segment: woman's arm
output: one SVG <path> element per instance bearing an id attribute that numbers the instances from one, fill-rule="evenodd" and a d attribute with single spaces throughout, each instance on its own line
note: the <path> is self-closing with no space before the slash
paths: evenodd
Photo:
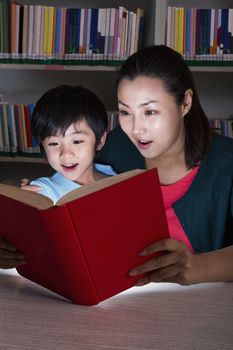
<path id="1" fill-rule="evenodd" d="M 183 242 L 173 239 L 165 239 L 149 246 L 140 253 L 141 256 L 148 256 L 156 252 L 162 251 L 166 253 L 158 257 L 154 257 L 143 264 L 136 267 L 130 271 L 129 275 L 134 276 L 149 272 L 144 278 L 139 279 L 136 285 L 143 285 L 152 282 L 173 282 L 185 285 L 204 282 L 233 281 L 233 246 L 206 253 L 196 254 L 192 254 L 188 249 Z"/>

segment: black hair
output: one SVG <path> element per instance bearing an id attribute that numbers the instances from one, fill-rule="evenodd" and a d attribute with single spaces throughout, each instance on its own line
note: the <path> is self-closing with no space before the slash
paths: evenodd
<path id="1" fill-rule="evenodd" d="M 32 115 L 31 128 L 34 136 L 39 144 L 47 137 L 54 136 L 58 133 L 64 135 L 68 127 L 72 124 L 82 120 L 86 121 L 88 125 L 94 132 L 96 140 L 96 147 L 97 147 L 105 131 L 107 131 L 108 125 L 108 120 L 106 111 L 104 105 L 95 93 L 81 86 L 75 86 L 61 85 L 50 90 L 43 94 L 36 104 Z"/>
<path id="2" fill-rule="evenodd" d="M 211 131 L 207 117 L 200 103 L 198 95 L 193 78 L 192 74 L 187 64 L 180 54 L 174 50 L 164 45 L 153 45 L 140 50 L 132 55 L 126 60 L 118 71 L 116 83 L 118 87 L 122 79 L 133 80 L 140 76 L 160 79 L 162 81 L 167 92 L 174 96 L 177 105 L 181 105 L 184 101 L 185 93 L 188 89 L 191 89 L 193 93 L 192 104 L 191 108 L 184 118 L 185 134 L 185 161 L 188 169 L 192 168 L 204 159 L 211 146 Z"/>

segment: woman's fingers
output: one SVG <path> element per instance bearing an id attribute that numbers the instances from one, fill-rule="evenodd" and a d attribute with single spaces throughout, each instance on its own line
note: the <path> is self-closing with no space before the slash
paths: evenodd
<path id="1" fill-rule="evenodd" d="M 169 251 L 175 251 L 182 246 L 186 247 L 184 243 L 180 241 L 170 238 L 162 240 L 161 240 L 148 246 L 142 250 L 139 254 L 141 256 L 146 256 L 152 254 L 156 252 Z"/>
<path id="2" fill-rule="evenodd" d="M 154 257 L 140 265 L 139 265 L 132 269 L 129 273 L 130 276 L 135 276 L 143 274 L 147 275 L 137 281 L 136 286 L 144 285 L 150 282 L 174 282 L 182 284 L 189 284 L 191 280 L 192 276 L 193 264 L 194 256 L 189 250 L 183 242 L 177 240 L 171 239 L 166 239 L 151 245 L 145 248 L 140 255 L 143 256 L 149 255 L 162 251 L 165 253 L 161 255 Z"/>
<path id="3" fill-rule="evenodd" d="M 157 270 L 176 263 L 178 259 L 178 254 L 176 251 L 174 252 L 162 255 L 158 257 L 153 258 L 138 266 L 133 269 L 129 272 L 129 275 L 132 276 L 143 274 L 152 271 Z"/>

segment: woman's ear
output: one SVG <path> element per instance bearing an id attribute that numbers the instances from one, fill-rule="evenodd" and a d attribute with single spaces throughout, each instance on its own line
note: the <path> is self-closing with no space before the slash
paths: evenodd
<path id="1" fill-rule="evenodd" d="M 182 106 L 182 117 L 183 117 L 190 111 L 192 104 L 193 91 L 191 89 L 187 89 L 185 92 L 184 96 L 184 100 Z"/>
<path id="2" fill-rule="evenodd" d="M 108 132 L 104 132 L 104 133 L 101 138 L 97 146 L 96 147 L 96 151 L 100 151 L 103 147 L 106 141 L 107 133 Z"/>

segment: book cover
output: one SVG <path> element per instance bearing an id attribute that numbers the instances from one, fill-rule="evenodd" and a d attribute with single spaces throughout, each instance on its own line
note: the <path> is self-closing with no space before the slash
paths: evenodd
<path id="1" fill-rule="evenodd" d="M 23 25 L 22 42 L 22 59 L 26 59 L 27 58 L 28 50 L 28 38 L 29 14 L 29 6 L 27 5 L 22 5 L 24 6 L 23 17 Z"/>
<path id="2" fill-rule="evenodd" d="M 29 11 L 28 28 L 28 58 L 31 59 L 32 59 L 32 51 L 33 39 L 33 35 L 34 17 L 34 7 L 33 5 L 29 5 Z"/>
<path id="3" fill-rule="evenodd" d="M 24 118 L 26 134 L 26 142 L 27 148 L 26 146 L 27 152 L 31 153 L 32 151 L 32 141 L 31 124 L 29 110 L 29 109 L 28 105 L 23 105 L 24 113 Z"/>
<path id="4" fill-rule="evenodd" d="M 25 255 L 27 263 L 17 268 L 18 272 L 23 276 L 71 300 L 75 303 L 85 305 L 93 305 L 133 286 L 139 277 L 128 277 L 129 270 L 148 259 L 148 257 L 139 257 L 138 253 L 146 246 L 158 240 L 169 237 L 168 229 L 158 176 L 156 169 L 144 170 L 137 169 L 111 177 L 104 178 L 94 183 L 83 186 L 67 194 L 54 205 L 47 197 L 31 191 L 26 191 L 13 186 L 0 184 L 0 218 L 1 222 L 0 235 L 15 244 Z"/>
<path id="5" fill-rule="evenodd" d="M 91 16 L 90 31 L 90 35 L 89 50 L 90 54 L 96 54 L 97 52 L 97 35 L 98 17 L 98 9 L 96 8 L 92 8 L 91 11 Z"/>
<path id="6" fill-rule="evenodd" d="M 7 114 L 8 130 L 10 146 L 10 151 L 12 155 L 16 155 L 18 150 L 17 140 L 16 131 L 15 119 L 14 112 L 14 106 L 7 104 L 6 105 Z"/>
<path id="7" fill-rule="evenodd" d="M 11 39 L 10 30 L 10 5 L 8 1 L 9 0 L 3 0 L 2 3 L 2 10 L 3 18 L 2 16 L 3 40 L 3 53 L 6 55 L 3 55 L 7 58 L 9 58 L 10 50 L 10 43 Z"/>
<path id="8" fill-rule="evenodd" d="M 8 126 L 7 106 L 7 103 L 1 103 L 0 106 L 0 117 L 2 128 L 3 143 L 4 147 L 4 152 L 6 152 L 6 154 L 10 154 L 10 142 Z"/>
<path id="9" fill-rule="evenodd" d="M 20 5 L 19 14 L 19 27 L 18 44 L 18 51 L 20 55 L 19 56 L 21 59 L 22 57 L 22 52 L 23 36 L 23 27 L 24 11 L 24 6 Z"/>

